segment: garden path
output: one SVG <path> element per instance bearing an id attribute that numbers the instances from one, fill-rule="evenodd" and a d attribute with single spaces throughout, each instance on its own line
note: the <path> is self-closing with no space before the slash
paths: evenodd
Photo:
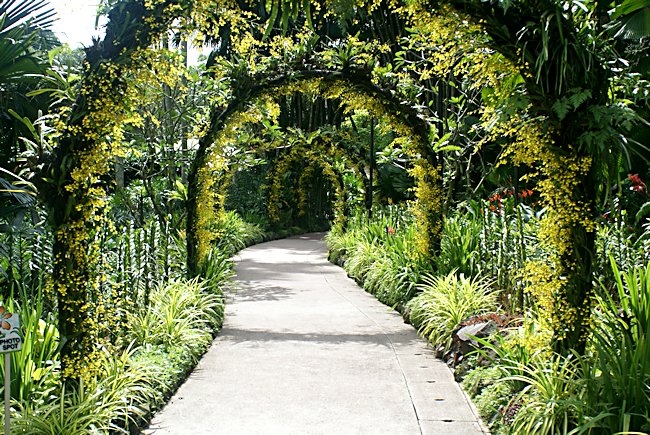
<path id="1" fill-rule="evenodd" d="M 167 405 L 154 419 L 146 434 L 198 435 L 203 434 L 418 434 L 470 435 L 482 433 L 480 424 L 467 398 L 454 381 L 449 368 L 435 357 L 411 326 L 403 323 L 401 316 L 362 290 L 338 267 L 328 263 L 326 246 L 321 240 L 322 234 L 311 234 L 257 245 L 238 254 L 236 269 L 240 286 L 229 295 L 223 329 L 196 369 Z"/>

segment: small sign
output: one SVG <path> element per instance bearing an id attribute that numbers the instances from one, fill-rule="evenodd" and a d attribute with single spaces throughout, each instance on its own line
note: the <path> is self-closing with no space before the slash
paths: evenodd
<path id="1" fill-rule="evenodd" d="M 22 346 L 22 339 L 18 332 L 20 329 L 19 318 L 18 314 L 13 314 L 7 311 L 5 307 L 0 306 L 0 353 L 6 353 L 21 350 Z"/>

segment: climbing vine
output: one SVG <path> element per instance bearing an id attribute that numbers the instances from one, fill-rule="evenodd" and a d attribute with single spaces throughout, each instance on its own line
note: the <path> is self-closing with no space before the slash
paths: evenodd
<path id="1" fill-rule="evenodd" d="M 119 2 L 110 13 L 106 39 L 88 50 L 83 83 L 78 103 L 60 119 L 61 145 L 47 175 L 50 184 L 43 190 L 55 232 L 55 266 L 52 288 L 59 300 L 61 334 L 67 338 L 63 350 L 63 373 L 68 378 L 92 375 L 92 355 L 99 350 L 102 334 L 96 321 L 106 310 L 99 295 L 95 261 L 98 247 L 95 235 L 98 228 L 111 226 L 106 220 L 106 187 L 101 178 L 109 172 L 113 157 L 121 154 L 124 125 L 138 126 L 144 121 L 133 110 L 140 98 L 136 82 L 163 82 L 171 84 L 181 75 L 180 70 L 152 47 L 172 27 L 182 33 L 198 32 L 198 40 L 218 37 L 222 28 L 229 28 L 234 61 L 216 59 L 213 65 L 216 76 L 228 69 L 232 102 L 224 108 L 216 103 L 194 162 L 189 188 L 188 237 L 189 271 L 198 272 L 213 243 L 220 237 L 215 224 L 223 216 L 224 188 L 228 184 L 232 165 L 229 148 L 243 127 L 265 120 L 275 126 L 280 112 L 278 98 L 296 94 L 315 95 L 334 103 L 347 115 L 362 109 L 391 129 L 397 145 L 410 159 L 410 173 L 416 181 L 415 189 L 419 252 L 430 257 L 436 256 L 442 227 L 443 187 L 440 148 L 433 147 L 453 126 L 438 113 L 413 107 L 424 82 L 435 78 L 437 84 L 463 76 L 463 85 L 481 94 L 476 109 L 489 141 L 507 140 L 503 160 L 535 169 L 528 176 L 538 178 L 538 189 L 549 211 L 541 234 L 554 254 L 548 264 L 530 264 L 530 272 L 545 272 L 543 281 L 531 280 L 531 289 L 560 342 L 572 325 L 579 325 L 587 318 L 590 269 L 580 269 L 593 249 L 593 206 L 584 182 L 591 174 L 592 159 L 576 144 L 559 138 L 577 138 L 580 132 L 568 134 L 564 118 L 530 98 L 532 93 L 552 89 L 571 89 L 566 84 L 538 83 L 545 76 L 529 64 L 531 44 L 509 51 L 498 46 L 499 33 L 484 31 L 493 23 L 475 19 L 479 13 L 453 4 L 431 8 L 430 2 L 415 1 L 402 5 L 389 1 L 389 8 L 406 22 L 409 39 L 403 51 L 395 52 L 394 66 L 378 61 L 392 50 L 389 43 L 369 43 L 352 36 L 336 45 L 319 44 L 313 30 L 297 29 L 289 36 L 275 34 L 268 40 L 258 38 L 263 27 L 252 12 L 242 9 L 235 0 L 148 0 Z M 344 196 L 335 165 L 311 149 L 303 149 L 303 157 L 308 164 L 317 164 L 335 187 L 340 202 Z M 353 6 L 372 12 L 381 2 L 355 2 Z M 404 53 L 422 53 L 418 60 Z M 337 204 L 337 218 L 345 215 Z M 602 89 L 591 99 L 602 98 Z"/>
<path id="2" fill-rule="evenodd" d="M 130 67 L 125 69 L 109 62 L 93 67 L 86 63 L 86 78 L 81 89 L 81 99 L 87 102 L 86 112 L 79 123 L 63 122 L 66 111 L 59 117 L 58 130 L 63 139 L 62 146 L 74 153 L 63 157 L 57 172 L 60 178 L 43 189 L 52 208 L 51 214 L 55 221 L 55 263 L 51 286 L 59 302 L 61 331 L 68 339 L 62 360 L 64 377 L 92 376 L 95 369 L 87 365 L 96 359 L 91 357 L 100 350 L 98 343 L 114 325 L 105 322 L 99 323 L 97 319 L 106 317 L 105 297 L 99 292 L 100 277 L 96 272 L 96 260 L 99 256 L 99 240 L 95 235 L 100 227 L 113 232 L 112 222 L 107 217 L 106 191 L 101 180 L 112 168 L 113 157 L 123 155 L 124 126 L 140 126 L 144 120 L 132 110 L 145 97 L 137 87 L 129 85 L 128 80 L 142 81 L 159 80 L 171 84 L 179 78 L 178 67 L 164 52 L 146 49 L 133 51 L 126 59 Z M 155 65 L 155 68 L 142 68 L 143 65 Z M 66 207 L 60 206 L 64 197 Z M 73 110 L 71 117 L 77 116 Z"/>
<path id="3" fill-rule="evenodd" d="M 565 340 L 568 332 L 578 324 L 582 326 L 581 330 L 586 331 L 590 317 L 593 292 L 585 296 L 586 303 L 573 301 L 570 294 L 570 277 L 579 266 L 578 262 L 583 260 L 578 257 L 573 242 L 576 231 L 582 229 L 593 237 L 595 230 L 592 206 L 575 194 L 581 182 L 588 177 L 592 166 L 592 158 L 588 156 L 581 156 L 574 150 L 555 147 L 552 132 L 548 130 L 543 119 L 536 119 L 524 122 L 520 119 L 507 129 L 504 128 L 501 134 L 512 139 L 504 151 L 502 158 L 515 165 L 523 165 L 533 168 L 526 177 L 538 179 L 536 188 L 546 209 L 546 216 L 541 220 L 539 235 L 541 242 L 550 256 L 546 261 L 529 262 L 525 274 L 530 284 L 528 290 L 539 307 L 541 323 L 554 333 L 553 340 Z"/>
<path id="4" fill-rule="evenodd" d="M 308 141 L 294 142 L 289 152 L 277 161 L 267 177 L 268 190 L 267 199 L 268 215 L 272 222 L 278 222 L 280 218 L 280 212 L 281 194 L 284 187 L 282 181 L 284 175 L 289 172 L 293 164 L 298 163 L 302 170 L 298 179 L 298 184 L 296 193 L 297 199 L 298 216 L 304 216 L 307 212 L 307 195 L 308 183 L 316 167 L 320 168 L 323 174 L 334 188 L 334 213 L 333 226 L 344 227 L 346 218 L 345 209 L 345 194 L 341 180 L 342 176 L 336 169 L 334 162 L 346 158 L 340 150 L 327 136 L 321 135 Z"/>
<path id="5" fill-rule="evenodd" d="M 299 73 L 295 72 L 290 76 L 278 78 L 272 75 L 256 87 L 257 92 L 249 92 L 240 100 L 236 100 L 225 112 L 224 119 L 215 119 L 210 131 L 203 140 L 195 164 L 194 182 L 190 182 L 191 200 L 188 218 L 188 248 L 190 269 L 198 272 L 211 245 L 219 235 L 212 232 L 223 210 L 224 197 L 217 193 L 214 188 L 217 179 L 226 176 L 227 160 L 224 152 L 229 143 L 233 142 L 240 129 L 247 124 L 257 124 L 263 120 L 275 125 L 280 112 L 277 102 L 281 97 L 297 94 L 316 96 L 339 103 L 346 115 L 363 109 L 373 116 L 384 120 L 384 125 L 389 126 L 397 144 L 409 155 L 416 159 L 427 155 L 432 158 L 422 136 L 402 119 L 408 114 L 387 105 L 382 99 L 380 90 L 365 82 L 370 89 L 365 89 L 356 82 L 340 76 L 340 72 L 318 72 L 319 76 L 307 71 L 304 78 L 298 80 Z M 440 222 L 440 209 L 435 207 L 438 202 L 428 207 L 427 212 L 421 214 L 423 230 L 431 229 L 432 233 L 421 235 L 427 241 L 434 240 L 432 246 L 436 246 L 435 240 L 439 238 L 440 225 L 430 227 L 423 220 L 427 218 Z M 419 187 L 433 198 L 435 190 L 440 192 L 440 177 L 418 177 Z M 269 214 L 272 219 L 277 219 L 278 181 L 270 181 Z M 336 216 L 343 220 L 344 213 L 337 210 L 343 210 L 344 203 L 337 207 Z M 323 163 L 324 171 L 329 172 L 328 166 Z M 336 172 L 332 168 L 331 179 Z M 340 180 L 332 184 L 340 186 Z M 284 165 L 292 163 L 288 160 Z"/>

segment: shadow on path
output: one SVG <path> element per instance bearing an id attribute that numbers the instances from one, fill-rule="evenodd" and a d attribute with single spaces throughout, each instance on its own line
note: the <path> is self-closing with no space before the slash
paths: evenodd
<path id="1" fill-rule="evenodd" d="M 469 401 L 455 382 L 447 366 L 434 358 L 431 351 L 410 325 L 404 325 L 400 315 L 380 303 L 361 289 L 339 268 L 327 262 L 327 252 L 320 233 L 260 244 L 245 250 L 236 257 L 237 288 L 229 294 L 224 328 L 195 371 L 168 404 L 155 418 L 146 434 L 243 434 L 417 434 L 472 435 L 482 433 L 480 423 Z"/>

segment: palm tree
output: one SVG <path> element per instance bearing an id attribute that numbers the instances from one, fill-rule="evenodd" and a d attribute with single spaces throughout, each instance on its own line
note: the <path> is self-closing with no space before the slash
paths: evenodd
<path id="1" fill-rule="evenodd" d="M 624 0 L 621 4 L 617 6 L 612 14 L 612 19 L 616 20 L 615 23 L 617 29 L 616 36 L 626 39 L 636 40 L 650 36 L 650 0 Z"/>
<path id="2" fill-rule="evenodd" d="M 30 128 L 40 109 L 46 109 L 50 102 L 43 98 L 31 98 L 26 95 L 38 82 L 38 75 L 44 73 L 46 69 L 38 55 L 39 48 L 50 42 L 52 34 L 46 35 L 47 29 L 52 22 L 54 13 L 46 0 L 0 0 L 0 237 L 9 234 L 9 240 L 5 237 L 0 238 L 0 253 L 12 263 L 13 250 L 11 244 L 12 235 L 24 230 L 24 223 L 29 216 L 36 216 L 36 188 L 32 183 L 16 175 L 15 160 L 20 150 L 19 137 L 23 136 L 32 137 L 34 133 Z M 0 267 L 0 275 L 6 275 Z"/>
<path id="3" fill-rule="evenodd" d="M 37 47 L 43 45 L 43 40 L 52 43 L 53 34 L 48 30 L 54 19 L 55 12 L 50 6 L 48 0 L 0 0 L 0 162 L 10 162 L 18 150 L 18 137 L 24 133 L 21 128 L 22 123 L 9 114 L 9 108 L 24 116 L 35 117 L 39 108 L 47 109 L 47 107 L 36 107 L 35 100 L 26 96 L 30 89 L 34 87 L 38 80 L 38 75 L 44 73 L 46 68 L 39 56 Z"/>

